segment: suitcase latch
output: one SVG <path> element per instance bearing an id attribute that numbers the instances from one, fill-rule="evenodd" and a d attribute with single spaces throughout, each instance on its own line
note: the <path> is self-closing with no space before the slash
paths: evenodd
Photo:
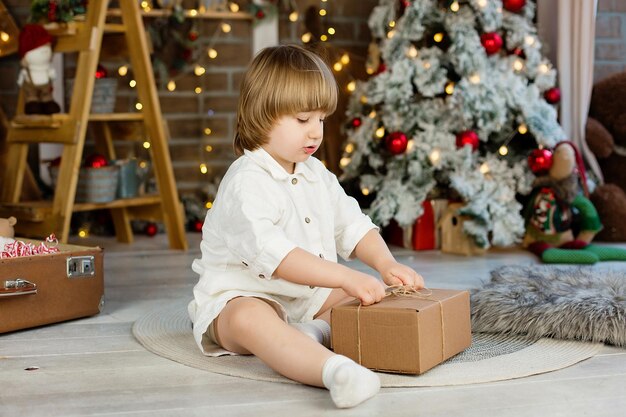
<path id="1" fill-rule="evenodd" d="M 66 262 L 67 268 L 67 278 L 77 278 L 95 276 L 95 269 L 94 256 L 75 256 L 73 257 L 68 257 Z"/>
<path id="2" fill-rule="evenodd" d="M 8 280 L 4 281 L 4 286 L 0 288 L 0 297 L 18 296 L 22 295 L 35 294 L 37 293 L 37 286 L 33 283 L 23 279 L 19 278 L 14 280 Z"/>

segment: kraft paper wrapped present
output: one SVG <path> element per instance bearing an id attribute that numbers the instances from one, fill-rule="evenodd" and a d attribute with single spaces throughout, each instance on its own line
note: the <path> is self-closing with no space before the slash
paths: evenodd
<path id="1" fill-rule="evenodd" d="M 437 289 L 428 289 L 415 294 L 395 295 L 391 294 L 378 303 L 368 306 L 362 306 L 356 301 L 333 308 L 331 314 L 332 345 L 334 352 L 348 357 L 368 368 L 379 371 L 407 374 L 422 374 L 438 364 L 468 348 L 471 344 L 470 304 L 468 291 Z"/>

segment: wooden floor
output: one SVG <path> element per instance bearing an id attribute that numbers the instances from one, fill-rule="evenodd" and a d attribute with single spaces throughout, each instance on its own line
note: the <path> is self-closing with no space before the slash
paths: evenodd
<path id="1" fill-rule="evenodd" d="M 569 368 L 537 376 L 502 382 L 451 387 L 383 389 L 379 395 L 354 409 L 336 410 L 326 390 L 306 386 L 255 381 L 225 376 L 187 367 L 150 353 L 135 341 L 131 333 L 131 323 L 147 312 L 179 299 L 189 299 L 197 278 L 189 267 L 198 254 L 199 234 L 189 234 L 191 250 L 187 252 L 169 251 L 164 234 L 153 238 L 139 237 L 134 245 L 119 244 L 108 238 L 74 241 L 86 245 L 99 245 L 105 248 L 105 267 L 106 303 L 102 313 L 94 317 L 0 336 L 0 417 L 45 416 L 273 416 L 494 416 L 626 416 L 626 350 L 605 347 L 599 355 Z M 500 265 L 537 262 L 534 257 L 522 251 L 491 252 L 482 257 L 466 258 L 432 252 L 413 252 L 399 248 L 395 253 L 400 260 L 409 264 L 425 276 L 429 287 L 466 289 L 475 287 L 488 278 L 488 271 Z M 598 267 L 626 269 L 626 263 L 605 263 Z"/>

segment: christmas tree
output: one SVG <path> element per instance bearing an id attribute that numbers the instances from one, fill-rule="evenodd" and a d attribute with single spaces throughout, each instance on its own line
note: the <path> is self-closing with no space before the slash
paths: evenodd
<path id="1" fill-rule="evenodd" d="M 409 226 L 421 215 L 423 200 L 433 198 L 450 198 L 462 200 L 465 204 L 459 213 L 471 217 L 464 224 L 464 230 L 480 247 L 507 246 L 519 241 L 524 232 L 524 223 L 517 197 L 530 193 L 533 175 L 527 163 L 542 165 L 544 148 L 551 147 L 565 138 L 554 107 L 561 95 L 555 86 L 557 72 L 543 55 L 533 20 L 536 6 L 531 0 L 381 0 L 370 15 L 369 24 L 374 40 L 370 46 L 366 69 L 372 75 L 367 82 L 358 82 L 347 110 L 348 141 L 342 161 L 344 183 L 357 183 L 361 193 L 369 198 L 369 213 L 375 222 L 384 226 L 393 219 L 402 226 Z"/>

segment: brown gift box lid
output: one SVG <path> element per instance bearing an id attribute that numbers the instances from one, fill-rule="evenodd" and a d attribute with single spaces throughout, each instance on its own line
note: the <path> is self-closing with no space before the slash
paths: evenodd
<path id="1" fill-rule="evenodd" d="M 469 291 L 432 289 L 432 294 L 422 297 L 389 295 L 375 305 L 358 307 L 360 302 L 356 301 L 333 308 L 331 312 L 331 321 L 332 341 L 334 352 L 348 357 L 368 368 L 381 371 L 412 374 L 420 374 L 462 351 L 471 345 L 471 333 Z M 359 343 L 361 357 L 359 362 Z"/>

